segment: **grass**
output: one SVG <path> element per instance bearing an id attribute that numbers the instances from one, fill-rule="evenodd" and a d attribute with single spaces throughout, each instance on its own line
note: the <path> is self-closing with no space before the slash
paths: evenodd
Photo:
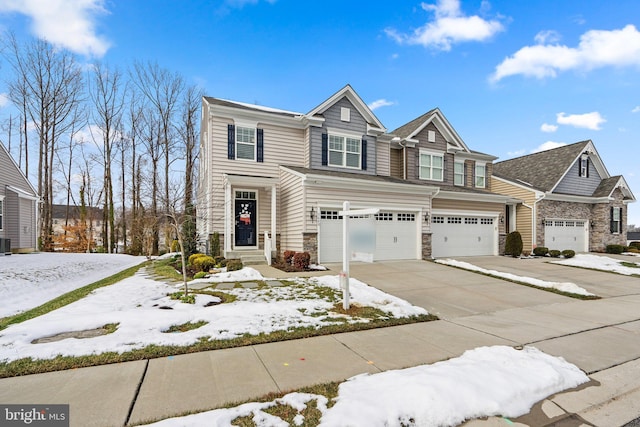
<path id="1" fill-rule="evenodd" d="M 196 329 L 209 323 L 206 321 L 200 321 L 193 323 L 189 322 L 179 325 L 174 325 L 167 329 L 162 332 L 166 333 L 170 333 L 185 332 Z"/>
<path id="2" fill-rule="evenodd" d="M 637 263 L 623 261 L 619 263 L 624 267 L 635 268 L 640 268 L 640 264 L 639 266 Z"/>
<path id="3" fill-rule="evenodd" d="M 106 278 L 81 288 L 76 289 L 60 296 L 46 303 L 27 311 L 11 316 L 0 319 L 0 331 L 6 328 L 10 325 L 20 323 L 33 318 L 38 317 L 82 299 L 93 291 L 99 288 L 111 285 L 134 275 L 139 269 L 148 265 L 150 263 L 146 262 L 137 266 L 131 267 L 118 273 Z"/>

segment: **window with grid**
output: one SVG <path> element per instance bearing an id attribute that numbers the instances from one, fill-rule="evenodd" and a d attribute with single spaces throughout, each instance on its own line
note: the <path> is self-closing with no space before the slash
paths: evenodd
<path id="1" fill-rule="evenodd" d="M 475 187 L 482 188 L 486 187 L 486 165 L 480 164 L 476 164 L 475 169 Z"/>
<path id="2" fill-rule="evenodd" d="M 361 168 L 361 141 L 360 139 L 337 135 L 328 134 L 328 157 L 329 165 L 334 166 L 353 168 Z"/>
<path id="3" fill-rule="evenodd" d="M 464 163 L 462 162 L 455 162 L 454 165 L 454 185 L 460 186 L 464 186 Z"/>
<path id="4" fill-rule="evenodd" d="M 236 159 L 256 160 L 256 130 L 253 128 L 249 128 L 237 126 L 236 129 Z"/>
<path id="5" fill-rule="evenodd" d="M 472 225 L 478 224 L 478 218 L 465 218 L 465 224 L 474 224 Z"/>
<path id="6" fill-rule="evenodd" d="M 432 220 L 433 223 L 438 224 L 444 224 L 445 222 L 445 221 L 444 217 L 440 216 L 434 216 Z"/>
<path id="7" fill-rule="evenodd" d="M 462 218 L 460 217 L 448 217 L 447 222 L 449 224 L 462 224 Z"/>
<path id="8" fill-rule="evenodd" d="M 375 219 L 378 221 L 392 221 L 393 219 L 393 213 L 389 212 L 381 212 L 377 214 L 375 214 Z"/>
<path id="9" fill-rule="evenodd" d="M 444 157 L 441 155 L 426 153 L 420 153 L 419 176 L 420 179 L 428 180 L 443 181 Z"/>
<path id="10" fill-rule="evenodd" d="M 621 233 L 621 226 L 622 224 L 621 219 L 622 215 L 621 214 L 621 208 L 619 207 L 612 207 L 611 210 L 611 233 Z"/>
<path id="11" fill-rule="evenodd" d="M 322 210 L 320 215 L 320 219 L 336 220 L 341 219 L 343 217 L 339 215 L 338 211 L 334 211 Z"/>
<path id="12" fill-rule="evenodd" d="M 492 225 L 494 223 L 494 219 L 492 218 L 481 218 L 480 223 L 483 225 Z"/>
<path id="13" fill-rule="evenodd" d="M 415 221 L 415 214 L 413 213 L 398 213 L 397 216 L 397 220 L 400 221 L 407 221 L 411 222 Z"/>

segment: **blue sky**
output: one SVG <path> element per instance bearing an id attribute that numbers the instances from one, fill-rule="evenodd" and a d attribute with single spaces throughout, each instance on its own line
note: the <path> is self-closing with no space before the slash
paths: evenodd
<path id="1" fill-rule="evenodd" d="M 390 131 L 435 107 L 439 107 L 469 147 L 505 159 L 553 146 L 592 139 L 612 176 L 621 174 L 640 198 L 639 138 L 640 134 L 640 3 L 636 0 L 602 1 L 463 1 L 453 0 L 374 2 L 259 0 L 0 0 L 0 28 L 15 31 L 18 37 L 38 36 L 76 52 L 85 63 L 98 59 L 126 70 L 135 60 L 154 61 L 202 87 L 207 95 L 306 113 L 349 82 L 360 95 Z M 630 205 L 628 222 L 640 225 L 640 202 Z M 8 106 L 0 94 L 0 119 Z"/>

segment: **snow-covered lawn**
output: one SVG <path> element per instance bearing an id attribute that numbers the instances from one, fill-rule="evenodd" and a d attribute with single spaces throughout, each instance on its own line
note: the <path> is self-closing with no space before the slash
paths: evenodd
<path id="1" fill-rule="evenodd" d="M 110 352 L 120 353 L 145 347 L 149 344 L 187 346 L 205 340 L 231 339 L 246 334 L 255 335 L 301 327 L 315 328 L 355 321 L 368 323 L 369 319 L 348 317 L 333 311 L 336 305 L 340 306 L 340 290 L 338 276 L 324 276 L 307 279 L 297 279 L 283 286 L 264 286 L 252 289 L 238 288 L 222 291 L 238 298 L 234 302 L 206 306 L 221 301 L 217 296 L 197 294 L 195 304 L 188 304 L 172 299 L 168 295 L 180 290 L 182 285 L 171 285 L 154 280 L 141 271 L 135 275 L 113 285 L 95 290 L 85 298 L 39 317 L 11 326 L 0 332 L 0 361 L 9 362 L 20 358 L 49 359 L 58 355 L 77 356 Z M 411 305 L 405 301 L 382 292 L 355 279 L 350 280 L 352 304 L 374 307 L 396 318 L 428 314 L 426 310 Z M 108 324 L 118 324 L 115 332 L 90 338 L 68 338 L 52 342 L 32 343 L 36 340 L 72 331 L 80 331 L 100 328 Z M 213 284 L 220 281 L 231 282 L 264 279 L 256 270 L 247 267 L 239 271 L 214 275 L 210 280 Z M 204 323 L 200 327 L 184 332 L 167 333 L 169 327 L 198 322 Z M 202 285 L 203 280 L 196 280 L 194 284 Z"/>
<path id="2" fill-rule="evenodd" d="M 135 257 L 127 255 L 113 254 L 78 254 L 56 253 L 37 253 L 35 254 L 18 254 L 0 257 L 0 318 L 10 316 L 36 307 L 61 295 L 105 278 L 125 269 L 139 264 L 145 261 L 146 257 Z"/>
<path id="3" fill-rule="evenodd" d="M 543 288 L 550 288 L 569 293 L 586 296 L 595 296 L 594 294 L 575 284 L 570 282 L 551 282 L 538 279 L 495 270 L 486 269 L 466 262 L 449 259 L 440 259 L 435 262 L 442 264 L 456 267 L 489 275 L 532 285 Z"/>
<path id="4" fill-rule="evenodd" d="M 552 262 L 558 264 L 580 267 L 611 272 L 626 275 L 640 275 L 640 263 L 635 262 L 635 258 L 631 258 L 626 262 L 637 265 L 639 267 L 630 267 L 622 265 L 623 261 L 605 256 L 588 254 L 580 254 L 572 258 Z"/>
<path id="5" fill-rule="evenodd" d="M 527 413 L 535 403 L 551 395 L 587 382 L 589 378 L 574 365 L 530 347 L 519 350 L 503 346 L 477 348 L 466 352 L 460 357 L 433 364 L 369 375 L 356 376 L 340 385 L 335 405 L 328 409 L 328 399 L 323 395 L 291 393 L 273 401 L 264 403 L 248 403 L 234 408 L 214 410 L 184 417 L 173 418 L 150 424 L 156 427 L 195 427 L 204 425 L 227 426 L 237 417 L 252 417 L 257 426 L 288 426 L 285 421 L 264 411 L 279 404 L 292 406 L 297 412 L 294 422 L 299 426 L 305 421 L 302 412 L 312 400 L 322 413 L 321 426 L 327 427 L 342 426 L 363 427 L 389 425 L 455 426 L 468 419 L 490 416 L 518 417 Z"/>

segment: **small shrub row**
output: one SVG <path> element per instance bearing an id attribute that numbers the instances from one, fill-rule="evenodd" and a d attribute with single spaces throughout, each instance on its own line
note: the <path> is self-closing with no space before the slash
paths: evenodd
<path id="1" fill-rule="evenodd" d="M 309 252 L 299 252 L 288 250 L 284 250 L 282 257 L 278 257 L 274 266 L 284 271 L 291 272 L 298 272 L 305 271 L 309 269 L 310 261 L 310 256 Z"/>
<path id="2" fill-rule="evenodd" d="M 548 256 L 556 258 L 560 257 L 561 255 L 565 258 L 571 258 L 575 256 L 575 251 L 568 249 L 562 251 L 553 249 L 554 250 L 550 250 L 546 247 L 540 246 L 533 249 L 533 254 L 536 256 Z"/>
<path id="3" fill-rule="evenodd" d="M 243 268 L 243 264 L 241 260 L 239 259 L 229 259 L 227 260 L 226 261 L 226 267 L 228 272 L 232 271 L 236 271 L 241 269 Z"/>

